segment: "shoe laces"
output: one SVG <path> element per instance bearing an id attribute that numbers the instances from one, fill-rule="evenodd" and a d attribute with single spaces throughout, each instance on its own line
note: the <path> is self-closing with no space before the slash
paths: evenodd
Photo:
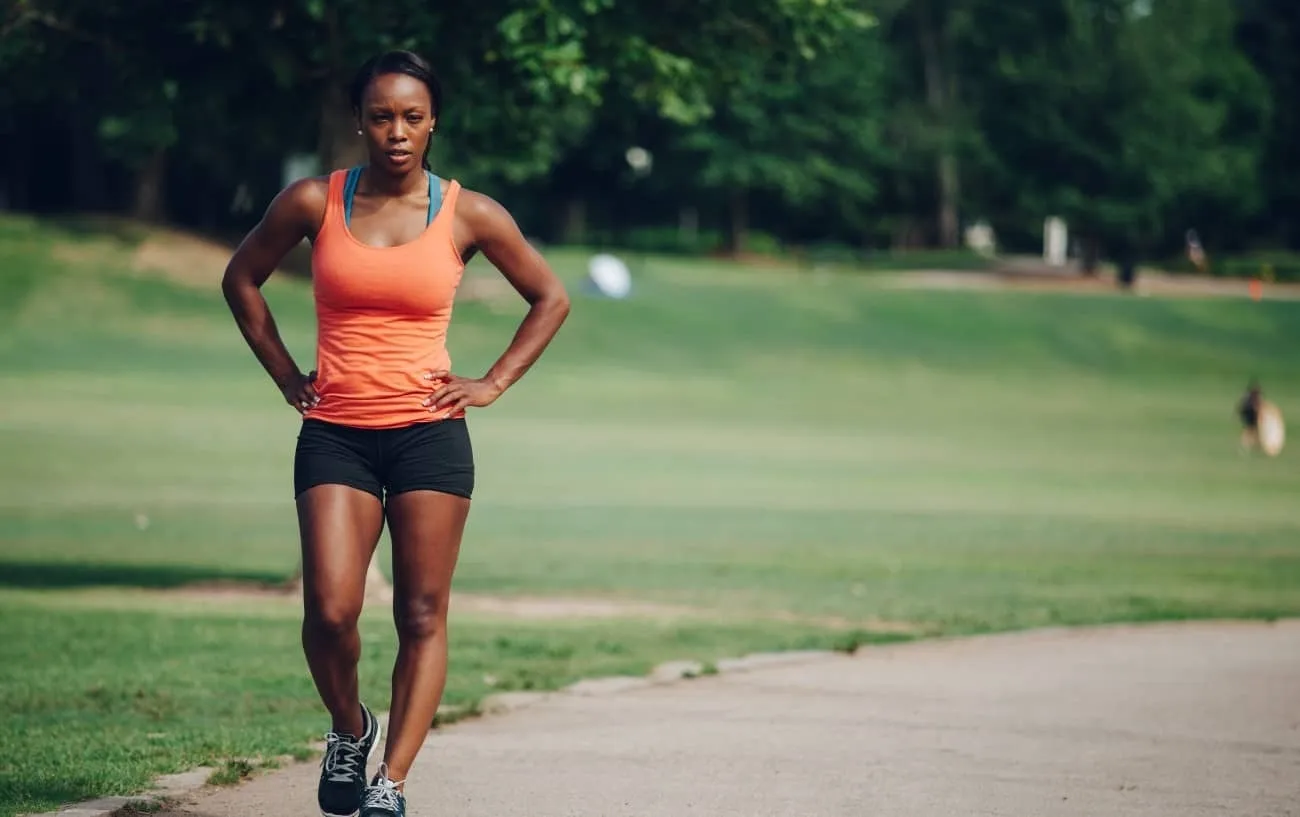
<path id="1" fill-rule="evenodd" d="M 363 809 L 381 809 L 395 815 L 402 814 L 403 810 L 401 800 L 402 796 L 397 783 L 388 779 L 386 769 L 381 769 L 371 786 L 366 788 L 363 795 Z"/>
<path id="2" fill-rule="evenodd" d="M 330 782 L 341 783 L 349 783 L 364 777 L 364 773 L 359 769 L 358 764 L 364 762 L 365 754 L 358 743 L 350 737 L 333 732 L 326 733 L 327 750 L 322 762 Z"/>

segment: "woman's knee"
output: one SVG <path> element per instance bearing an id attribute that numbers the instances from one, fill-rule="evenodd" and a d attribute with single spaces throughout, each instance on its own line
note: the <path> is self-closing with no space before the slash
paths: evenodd
<path id="1" fill-rule="evenodd" d="M 396 628 L 401 639 L 416 640 L 432 638 L 442 630 L 445 622 L 446 608 L 442 592 L 425 592 L 411 594 L 398 600 L 394 608 Z"/>
<path id="2" fill-rule="evenodd" d="M 335 638 L 347 636 L 356 631 L 361 612 L 360 606 L 349 602 L 326 599 L 316 599 L 306 605 L 305 621 L 308 627 L 315 633 Z"/>

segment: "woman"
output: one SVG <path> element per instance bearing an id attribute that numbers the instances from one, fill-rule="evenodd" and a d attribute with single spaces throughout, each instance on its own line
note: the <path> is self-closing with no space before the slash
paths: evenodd
<path id="1" fill-rule="evenodd" d="M 565 289 L 499 203 L 429 173 L 426 156 L 441 108 L 441 89 L 426 61 L 408 52 L 390 52 L 362 66 L 351 88 L 351 103 L 369 155 L 366 166 L 293 183 L 280 193 L 234 254 L 224 275 L 223 291 L 242 334 L 289 404 L 303 415 L 294 461 L 295 494 L 301 536 L 304 596 L 303 644 L 313 680 L 332 718 L 318 791 L 319 808 L 326 816 L 404 817 L 403 782 L 435 716 L 446 678 L 448 596 L 474 483 L 474 464 L 464 411 L 490 405 L 534 364 L 563 323 L 570 305 Z M 478 251 L 494 264 L 531 306 L 508 348 L 481 379 L 453 375 L 444 342 L 464 261 Z M 368 787 L 366 763 L 379 741 L 379 721 L 358 698 L 359 619 L 366 571 L 385 522 L 391 527 L 395 619 L 400 646 L 393 675 L 388 734 L 382 762 Z M 289 250 L 306 237 L 312 242 L 312 273 L 318 325 L 316 369 L 305 375 L 283 345 L 260 288 Z"/>

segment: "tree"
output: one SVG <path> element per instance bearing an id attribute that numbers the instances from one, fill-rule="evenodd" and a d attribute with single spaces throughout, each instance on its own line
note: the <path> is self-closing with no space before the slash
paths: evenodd
<path id="1" fill-rule="evenodd" d="M 1191 201 L 1201 209 L 1247 209 L 1253 205 L 1252 185 L 1267 102 L 1262 83 L 1232 43 L 1233 13 L 1230 0 L 1046 0 L 1035 5 L 991 4 L 981 10 L 980 25 L 970 30 L 971 61 L 994 67 L 971 91 L 987 153 L 978 173 L 979 204 L 1002 220 L 1022 229 L 1052 213 L 1066 218 L 1085 241 L 1130 258 L 1183 231 L 1177 218 Z"/>
<path id="2" fill-rule="evenodd" d="M 1263 240 L 1279 242 L 1300 250 L 1300 224 L 1294 216 L 1300 209 L 1300 152 L 1295 148 L 1300 142 L 1300 107 L 1294 103 L 1300 96 L 1300 4 L 1265 0 L 1240 0 L 1236 41 L 1242 51 L 1267 84 L 1272 105 L 1258 181 L 1264 200 L 1258 211 L 1259 219 L 1254 225 Z"/>
<path id="3" fill-rule="evenodd" d="M 54 56 L 83 48 L 84 71 L 31 95 L 37 101 L 80 99 L 80 78 L 112 78 L 113 86 L 89 100 L 100 149 L 108 159 L 136 170 L 139 210 L 160 209 L 164 161 L 179 159 L 199 171 L 190 147 L 219 145 L 230 156 L 258 152 L 248 145 L 275 146 L 283 153 L 315 147 L 326 169 L 360 160 L 346 93 L 351 72 L 366 57 L 388 48 L 411 48 L 430 56 L 449 89 L 444 134 L 436 143 L 440 158 L 453 170 L 473 176 L 481 188 L 543 177 L 565 149 L 580 142 L 596 110 L 617 93 L 673 121 L 693 121 L 707 115 L 709 90 L 724 83 L 737 53 L 761 47 L 806 55 L 834 40 L 845 21 L 857 15 L 850 0 L 746 0 L 670 1 L 556 0 L 540 4 L 516 0 L 491 0 L 452 7 L 415 0 L 395 0 L 377 5 L 356 0 L 280 0 L 269 4 L 227 3 L 214 0 L 93 3 L 89 0 L 18 0 L 3 22 L 5 32 L 24 44 L 0 46 L 0 69 L 56 77 L 68 71 Z M 265 155 L 233 160 L 239 172 L 211 175 L 209 186 L 234 185 L 265 174 Z M 222 131 L 220 141 L 203 131 L 211 125 Z M 205 123 L 217 105 L 224 115 Z"/>
<path id="4" fill-rule="evenodd" d="M 742 55 L 735 81 L 718 95 L 713 117 L 690 126 L 682 126 L 669 136 L 666 162 L 673 178 L 688 180 L 683 186 L 722 201 L 727 211 L 727 251 L 742 252 L 753 198 L 769 196 L 791 209 L 812 208 L 831 201 L 851 220 L 875 196 L 877 170 L 882 161 L 885 110 L 881 81 L 885 58 L 877 30 L 860 18 L 841 40 L 812 58 L 783 59 L 765 52 Z"/>
<path id="5" fill-rule="evenodd" d="M 204 70 L 212 56 L 181 34 L 190 19 L 184 5 L 156 0 L 142 0 L 132 3 L 98 3 L 82 0 L 55 2 L 19 0 L 5 23 L 4 48 L 0 48 L 0 67 L 20 68 L 29 81 L 13 87 L 14 103 L 42 106 L 47 120 L 63 118 L 78 140 L 73 155 L 83 164 L 90 160 L 82 148 L 91 147 L 102 161 L 123 166 L 134 175 L 129 207 L 136 217 L 159 220 L 165 216 L 164 195 L 167 162 L 180 137 L 180 119 L 191 102 L 204 99 Z M 82 176 L 97 176 L 94 168 L 79 167 L 76 184 L 83 187 Z"/>
<path id="6" fill-rule="evenodd" d="M 886 22 L 893 51 L 892 76 L 896 103 L 891 107 L 896 118 L 891 127 L 895 141 L 906 147 L 896 168 L 906 186 L 914 186 L 916 177 L 924 178 L 930 187 L 921 186 L 920 194 L 902 192 L 902 198 L 913 207 L 928 205 L 934 210 L 933 229 L 939 246 L 956 247 L 960 239 L 961 159 L 971 132 L 964 116 L 967 109 L 961 97 L 970 66 L 962 65 L 962 41 L 979 15 L 980 0 L 884 0 L 880 13 Z"/>

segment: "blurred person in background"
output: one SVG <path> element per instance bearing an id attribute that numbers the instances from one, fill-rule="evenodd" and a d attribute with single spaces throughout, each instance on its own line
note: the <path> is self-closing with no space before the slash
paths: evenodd
<path id="1" fill-rule="evenodd" d="M 1257 380 L 1252 379 L 1248 385 L 1246 392 L 1237 404 L 1237 413 L 1242 425 L 1241 442 L 1241 451 L 1246 452 L 1258 449 L 1271 458 L 1280 454 L 1285 444 L 1286 430 L 1281 410 L 1276 404 L 1265 398 Z"/>
<path id="2" fill-rule="evenodd" d="M 1197 232 L 1194 230 L 1188 230 L 1185 236 L 1186 252 L 1188 258 L 1198 272 L 1205 273 L 1207 265 L 1207 258 Z"/>
<path id="3" fill-rule="evenodd" d="M 318 806 L 325 817 L 404 817 L 404 781 L 436 715 L 446 680 L 449 591 L 474 487 L 474 463 L 465 409 L 490 406 L 535 363 L 560 328 L 570 309 L 566 290 L 500 203 L 431 174 L 427 154 L 442 105 L 442 88 L 427 62 L 410 52 L 389 52 L 362 65 L 351 86 L 351 106 L 369 157 L 365 165 L 295 182 L 281 191 L 230 259 L 222 289 L 243 336 L 286 400 L 303 415 L 294 457 L 294 487 L 302 550 L 304 601 L 303 644 L 312 677 L 331 719 L 318 789 Z M 479 379 L 453 375 L 445 342 L 454 299 L 466 261 L 481 251 L 530 305 L 527 314 L 501 357 Z M 383 760 L 367 786 L 367 762 L 380 741 L 380 723 L 359 697 L 357 668 L 361 647 L 357 624 L 363 606 L 366 571 L 386 522 L 393 544 L 394 618 L 399 641 Z M 312 243 L 312 279 L 317 321 L 316 368 L 305 375 L 283 343 L 260 288 L 288 252 L 305 238 Z"/>

